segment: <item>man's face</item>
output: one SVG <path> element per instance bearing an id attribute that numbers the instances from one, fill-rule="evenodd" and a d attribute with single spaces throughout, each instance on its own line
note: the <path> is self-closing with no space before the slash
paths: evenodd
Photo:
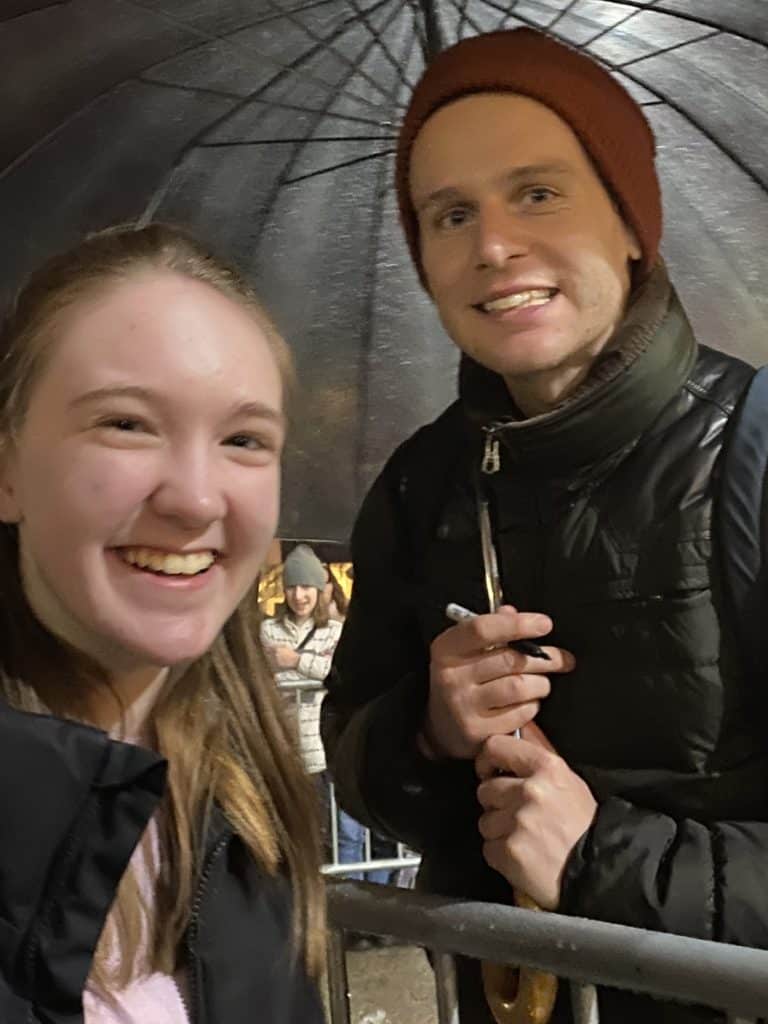
<path id="1" fill-rule="evenodd" d="M 421 129 L 412 148 L 410 182 L 412 201 L 418 217 L 422 260 L 429 288 L 448 334 L 465 353 L 509 382 L 569 366 L 588 365 L 608 341 L 622 318 L 630 287 L 629 261 L 642 255 L 636 239 L 621 218 L 575 134 L 561 118 L 539 102 L 514 94 L 480 94 L 461 99 L 437 111 Z"/>

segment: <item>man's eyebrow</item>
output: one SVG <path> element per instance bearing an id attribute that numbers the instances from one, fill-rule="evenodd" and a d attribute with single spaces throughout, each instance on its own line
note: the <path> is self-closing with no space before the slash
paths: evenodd
<path id="1" fill-rule="evenodd" d="M 74 408 L 100 401 L 118 398 L 135 398 L 150 403 L 159 404 L 163 397 L 155 390 L 137 385 L 124 385 L 96 388 L 81 394 L 71 401 L 70 407 Z M 227 418 L 233 418 L 241 416 L 250 416 L 270 420 L 282 426 L 286 420 L 282 412 L 262 402 L 256 401 L 247 401 L 234 404 L 227 414 Z"/>
<path id="2" fill-rule="evenodd" d="M 503 174 L 501 179 L 506 183 L 513 184 L 536 177 L 556 175 L 560 176 L 572 173 L 572 167 L 560 161 L 549 161 L 516 167 Z M 447 186 L 430 193 L 414 205 L 415 210 L 418 214 L 429 207 L 462 198 L 463 192 L 454 186 Z"/>
<path id="3" fill-rule="evenodd" d="M 504 180 L 512 183 L 534 177 L 555 175 L 560 176 L 567 174 L 572 173 L 573 169 L 569 164 L 561 161 L 547 161 L 514 168 L 503 176 Z"/>
<path id="4" fill-rule="evenodd" d="M 449 186 L 433 191 L 413 205 L 417 214 L 432 206 L 440 205 L 444 202 L 460 198 L 461 192 L 453 186 Z"/>

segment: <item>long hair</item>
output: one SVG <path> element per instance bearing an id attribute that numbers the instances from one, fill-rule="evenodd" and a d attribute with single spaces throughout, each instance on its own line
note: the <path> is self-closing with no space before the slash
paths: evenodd
<path id="1" fill-rule="evenodd" d="M 257 603 L 255 586 L 227 621 L 211 648 L 164 688 L 151 716 L 159 751 L 169 762 L 168 784 L 159 825 L 164 862 L 157 888 L 154 928 L 148 932 L 148 917 L 131 870 L 121 880 L 110 928 L 105 929 L 94 959 L 92 979 L 105 996 L 144 972 L 175 970 L 201 869 L 202 840 L 212 804 L 217 803 L 256 862 L 269 874 L 286 873 L 292 886 L 294 944 L 313 976 L 321 971 L 324 933 L 324 897 L 319 869 L 321 849 L 313 791 L 284 722 L 281 705 L 257 635 Z M 12 444 L 23 424 L 30 398 L 55 339 L 59 318 L 75 303 L 146 272 L 172 272 L 207 284 L 247 309 L 262 331 L 279 368 L 285 395 L 293 388 L 293 368 L 288 348 L 249 286 L 234 269 L 220 262 L 180 229 L 154 223 L 147 227 L 122 226 L 93 234 L 71 250 L 50 260 L 23 286 L 0 329 L 0 446 Z M 110 686 L 103 670 L 46 630 L 33 614 L 25 597 L 20 574 L 17 526 L 0 523 L 0 697 L 19 709 L 87 720 L 85 695 L 89 686 Z"/>
<path id="2" fill-rule="evenodd" d="M 342 620 L 346 617 L 349 601 L 336 575 L 329 564 L 327 570 L 331 587 L 331 602 L 335 604 L 339 615 Z"/>
<path id="3" fill-rule="evenodd" d="M 327 626 L 330 620 L 330 611 L 329 604 L 322 591 L 318 589 L 317 601 L 311 615 L 313 625 L 319 628 Z M 273 617 L 281 621 L 287 618 L 292 619 L 294 614 L 288 604 L 287 600 L 275 605 L 274 613 Z"/>

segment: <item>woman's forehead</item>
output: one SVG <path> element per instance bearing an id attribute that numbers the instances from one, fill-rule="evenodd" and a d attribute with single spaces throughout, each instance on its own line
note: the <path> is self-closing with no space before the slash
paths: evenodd
<path id="1" fill-rule="evenodd" d="M 126 279 L 74 302 L 55 326 L 46 374 L 46 385 L 70 393 L 110 387 L 132 386 L 171 391 L 198 390 L 213 395 L 218 390 L 233 392 L 256 401 L 279 403 L 280 376 L 267 339 L 249 309 L 208 285 L 173 273 Z"/>

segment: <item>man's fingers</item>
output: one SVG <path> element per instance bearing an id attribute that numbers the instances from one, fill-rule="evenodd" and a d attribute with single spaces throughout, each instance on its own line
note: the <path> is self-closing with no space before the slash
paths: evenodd
<path id="1" fill-rule="evenodd" d="M 520 639 L 537 639 L 550 633 L 554 625 L 547 615 L 531 612 L 519 612 L 506 606 L 494 614 L 480 615 L 449 628 L 433 641 L 433 655 L 465 655 L 482 652 L 491 647 L 505 645 L 508 641 Z"/>
<path id="2" fill-rule="evenodd" d="M 483 840 L 490 841 L 507 838 L 515 828 L 515 810 L 508 807 L 489 811 L 479 817 L 478 828 Z"/>
<path id="3" fill-rule="evenodd" d="M 478 733 L 482 735 L 482 742 L 486 742 L 489 736 L 496 734 L 510 735 L 526 727 L 538 715 L 540 708 L 540 701 L 531 701 L 515 705 L 506 709 L 502 709 L 476 714 L 475 720 Z"/>
<path id="4" fill-rule="evenodd" d="M 473 757 L 486 741 L 491 734 L 499 733 L 508 734 L 527 727 L 539 712 L 540 706 L 539 701 L 530 701 L 510 708 L 480 713 L 473 709 L 462 716 L 457 727 L 461 740 L 473 749 L 473 753 L 467 756 Z"/>
<path id="5" fill-rule="evenodd" d="M 515 675 L 489 681 L 475 688 L 475 699 L 478 713 L 482 714 L 541 699 L 549 695 L 551 687 L 548 677 L 541 675 Z"/>
<path id="6" fill-rule="evenodd" d="M 481 648 L 503 644 L 511 640 L 526 639 L 537 639 L 551 633 L 553 626 L 552 620 L 544 614 L 533 612 L 518 612 L 512 608 L 506 607 L 493 614 L 479 616 L 464 625 L 473 628 Z"/>
<path id="7" fill-rule="evenodd" d="M 510 858 L 507 840 L 503 837 L 495 840 L 486 840 L 483 845 L 483 857 L 488 865 L 506 878 L 510 885 L 520 888 L 519 865 Z"/>
<path id="8" fill-rule="evenodd" d="M 495 776 L 485 780 L 478 786 L 477 793 L 478 801 L 487 812 L 508 808 L 516 808 L 520 805 L 524 780 L 511 776 Z"/>
<path id="9" fill-rule="evenodd" d="M 538 725 L 533 720 L 523 727 L 523 738 L 534 744 L 539 746 L 553 754 L 557 754 L 556 749 Z"/>
<path id="10" fill-rule="evenodd" d="M 480 684 L 512 675 L 566 673 L 573 669 L 575 661 L 570 652 L 554 647 L 546 647 L 542 649 L 549 655 L 550 660 L 529 656 L 506 646 L 488 651 L 470 653 L 462 656 L 455 655 L 451 657 L 450 669 L 455 671 L 460 669 L 465 676 L 466 681 Z"/>
<path id="11" fill-rule="evenodd" d="M 476 771 L 481 780 L 490 778 L 499 772 L 508 772 L 520 778 L 528 778 L 543 767 L 553 755 L 536 743 L 506 735 L 495 735 L 489 737 L 476 761 Z"/>

